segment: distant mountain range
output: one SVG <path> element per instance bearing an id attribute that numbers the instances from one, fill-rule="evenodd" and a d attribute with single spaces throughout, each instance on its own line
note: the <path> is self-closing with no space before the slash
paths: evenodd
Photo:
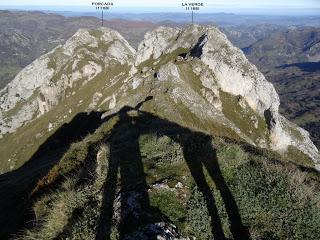
<path id="1" fill-rule="evenodd" d="M 320 28 L 306 27 L 291 27 L 286 29 L 276 30 L 272 32 L 266 37 L 259 40 L 247 47 L 242 49 L 250 61 L 254 63 L 264 74 L 269 81 L 273 82 L 280 95 L 281 103 L 281 112 L 290 119 L 309 130 L 315 142 L 320 146 L 319 131 L 320 123 L 320 98 L 319 100 L 320 91 Z"/>
<path id="2" fill-rule="evenodd" d="M 320 32 L 319 28 L 305 27 L 291 27 L 281 31 L 272 32 L 267 38 L 261 38 L 250 46 L 243 48 L 244 52 L 251 61 L 263 70 L 270 69 L 270 67 L 287 67 L 291 64 L 310 62 L 316 62 L 320 61 Z M 307 72 L 308 68 L 304 68 Z"/>
<path id="3" fill-rule="evenodd" d="M 300 14 L 293 14 L 288 11 L 287 14 L 254 14 L 236 13 L 238 14 L 223 11 L 210 13 L 206 12 L 194 12 L 194 19 L 197 23 L 210 22 L 214 23 L 216 25 L 242 25 L 273 24 L 287 26 L 295 25 L 306 26 L 319 26 L 320 18 L 318 15 L 317 9 L 313 9 L 311 14 L 302 14 L 303 10 L 300 10 Z M 155 22 L 170 21 L 182 23 L 191 22 L 191 12 L 170 12 L 166 11 L 160 12 L 154 12 L 151 10 L 145 13 L 141 12 L 133 13 L 129 10 L 122 13 L 112 11 L 105 13 L 106 20 L 107 19 L 119 18 L 132 21 L 150 21 Z M 71 11 L 48 11 L 48 13 L 58 14 L 69 17 L 91 16 L 101 18 L 101 12 Z"/>

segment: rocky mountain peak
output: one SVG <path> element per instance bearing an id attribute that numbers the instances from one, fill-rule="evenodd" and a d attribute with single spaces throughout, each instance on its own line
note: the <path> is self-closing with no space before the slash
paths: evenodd
<path id="1" fill-rule="evenodd" d="M 74 94 L 76 89 L 80 87 L 74 85 L 85 85 L 90 81 L 102 75 L 107 68 L 114 68 L 117 64 L 122 65 L 132 65 L 135 54 L 135 51 L 123 37 L 116 31 L 106 28 L 102 28 L 95 30 L 80 29 L 63 45 L 58 46 L 50 52 L 37 59 L 19 73 L 5 88 L 0 91 L 0 114 L 1 118 L 0 123 L 1 127 L 0 132 L 0 136 L 7 133 L 13 132 L 25 123 L 42 115 L 47 112 L 54 106 L 59 104 L 61 99 L 64 98 L 70 94 Z M 73 89 L 71 93 L 67 93 L 69 89 Z"/>
<path id="2" fill-rule="evenodd" d="M 128 42 L 124 39 L 120 33 L 109 28 L 103 27 L 100 28 L 95 30 L 81 29 L 79 29 L 71 38 L 67 40 L 64 46 L 65 52 L 70 51 L 71 55 L 76 48 L 83 45 L 88 45 L 91 47 L 98 47 L 98 44 L 101 43 L 106 44 L 111 43 L 118 40 L 126 44 L 128 48 L 132 53 L 133 54 L 135 54 L 135 50 L 130 46 Z"/>
<path id="3" fill-rule="evenodd" d="M 266 126 L 269 138 L 265 139 L 255 139 L 254 143 L 261 147 L 268 146 L 277 151 L 282 152 L 287 151 L 288 147 L 293 145 L 308 155 L 315 161 L 319 161 L 318 151 L 310 140 L 307 132 L 287 121 L 284 117 L 279 114 L 279 108 L 280 102 L 278 94 L 273 86 L 254 65 L 249 62 L 241 50 L 233 46 L 227 38 L 218 28 L 211 26 L 191 25 L 183 29 L 163 27 L 159 28 L 152 32 L 146 34 L 145 38 L 139 46 L 135 63 L 136 66 L 152 65 L 151 69 L 159 69 L 156 75 L 159 80 L 174 79 L 181 79 L 183 74 L 186 70 L 180 68 L 185 62 L 192 71 L 191 73 L 199 77 L 198 83 L 202 87 L 200 90 L 203 97 L 210 100 L 216 111 L 223 111 L 220 91 L 239 98 L 239 103 L 244 109 L 248 108 L 257 115 L 256 117 L 262 119 Z M 232 119 L 233 124 L 238 119 Z M 191 80 L 195 83 L 195 78 Z M 209 92 L 205 91 L 209 88 Z M 174 90 L 177 92 L 178 88 Z"/>
<path id="4" fill-rule="evenodd" d="M 175 29 L 167 27 L 161 27 L 152 32 L 146 34 L 145 38 L 140 45 L 137 52 L 136 66 L 151 58 L 155 60 L 159 58 L 163 55 L 173 53 L 178 50 L 188 52 L 188 57 L 201 59 L 202 62 L 208 65 L 218 79 L 218 84 L 223 90 L 232 94 L 244 96 L 251 107 L 263 114 L 265 110 L 270 109 L 276 112 L 279 106 L 279 99 L 277 94 L 271 83 L 267 82 L 264 77 L 257 69 L 254 65 L 250 64 L 241 50 L 233 46 L 227 38 L 218 28 L 211 26 L 190 25 L 183 29 Z"/>
<path id="5" fill-rule="evenodd" d="M 268 82 L 255 66 L 248 61 L 242 51 L 232 45 L 225 35 L 216 27 L 210 26 L 190 25 L 183 29 L 162 27 L 147 33 L 136 52 L 119 33 L 107 28 L 92 30 L 81 29 L 63 45 L 38 59 L 18 74 L 16 78 L 4 89 L 0 92 L 0 135 L 9 140 L 17 130 L 21 131 L 33 122 L 39 124 L 34 134 L 38 142 L 56 128 L 73 117 L 75 113 L 95 110 L 103 112 L 105 117 L 120 110 L 125 106 L 133 107 L 146 98 L 152 96 L 152 100 L 140 107 L 145 111 L 154 113 L 161 117 L 182 125 L 210 133 L 243 140 L 255 146 L 274 150 L 282 154 L 297 153 L 313 160 L 312 165 L 317 167 L 320 162 L 319 152 L 309 138 L 308 133 L 290 122 L 278 113 L 279 98 L 272 84 Z M 18 159 L 18 148 L 6 153 L 8 159 Z M 30 141 L 30 139 L 24 139 L 20 141 Z"/>
<path id="6" fill-rule="evenodd" d="M 183 29 L 166 27 L 160 27 L 153 31 L 146 34 L 144 40 L 140 44 L 137 53 L 136 66 L 143 62 L 151 58 L 154 59 L 158 59 L 161 55 L 170 53 L 180 48 L 186 49 L 190 49 L 195 46 L 200 37 L 207 33 L 208 27 L 197 25 L 190 25 Z"/>

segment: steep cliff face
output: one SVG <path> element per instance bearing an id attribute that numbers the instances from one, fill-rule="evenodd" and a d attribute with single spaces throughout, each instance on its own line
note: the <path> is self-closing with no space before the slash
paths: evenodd
<path id="1" fill-rule="evenodd" d="M 193 25 L 182 29 L 161 27 L 147 34 L 136 52 L 119 33 L 105 28 L 98 30 L 80 30 L 62 46 L 58 46 L 54 50 L 38 59 L 22 71 L 18 75 L 7 87 L 0 92 L 0 133 L 3 143 L 22 142 L 23 146 L 16 148 L 1 147 L 5 163 L 1 163 L 3 171 L 17 167 L 27 160 L 26 156 L 30 157 L 39 144 L 44 141 L 51 131 L 69 120 L 77 113 L 87 111 L 107 111 L 106 115 L 117 112 L 124 106 L 134 106 L 147 97 L 154 97 L 141 109 L 186 126 L 213 134 L 243 140 L 255 146 L 271 149 L 289 157 L 296 155 L 296 158 L 312 159 L 313 163 L 309 161 L 303 164 L 318 166 L 320 160 L 318 151 L 309 138 L 308 133 L 290 122 L 279 114 L 279 98 L 272 84 L 268 82 L 255 66 L 248 61 L 242 52 L 231 44 L 224 34 L 214 27 Z M 34 136 L 33 141 L 28 135 Z"/>
<path id="2" fill-rule="evenodd" d="M 231 128 L 236 125 L 235 131 L 258 146 L 265 147 L 281 152 L 286 152 L 291 145 L 312 158 L 317 165 L 319 161 L 318 151 L 310 140 L 307 132 L 291 123 L 279 114 L 279 98 L 272 84 L 268 82 L 255 66 L 248 61 L 242 52 L 231 44 L 223 33 L 214 27 L 190 26 L 183 30 L 160 28 L 146 35 L 145 39 L 140 45 L 137 53 L 136 66 L 151 64 L 145 59 L 152 59 L 152 68 L 157 68 L 158 63 L 162 64 L 163 58 L 172 55 L 177 58 L 165 65 L 161 65 L 159 73 L 161 81 L 162 75 L 171 75 L 171 79 L 177 79 L 184 80 L 185 85 L 191 86 L 194 94 L 210 103 L 215 109 L 230 121 L 229 126 Z M 200 79 L 192 79 L 192 85 L 186 81 L 192 74 Z M 228 105 L 233 97 L 239 98 L 237 103 Z M 183 75 L 188 68 L 193 70 L 187 74 L 186 79 Z M 251 115 L 249 120 L 244 120 L 245 115 Z M 239 112 L 238 117 L 229 112 Z M 240 124 L 241 120 L 238 118 L 243 118 L 245 124 Z M 237 104 L 242 110 L 235 110 Z M 177 93 L 179 88 L 175 88 L 173 92 Z M 169 69 L 162 74 L 164 68 Z M 186 107 L 192 109 L 191 104 Z M 241 111 L 247 112 L 247 114 L 241 113 Z M 194 86 L 199 87 L 198 91 Z M 226 93 L 231 97 L 225 96 Z M 162 46 L 157 48 L 154 46 Z M 187 95 L 192 98 L 190 94 Z"/>

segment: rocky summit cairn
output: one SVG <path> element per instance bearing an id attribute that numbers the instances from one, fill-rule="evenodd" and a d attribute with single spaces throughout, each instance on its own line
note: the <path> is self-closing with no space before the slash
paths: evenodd
<path id="1" fill-rule="evenodd" d="M 0 143 L 5 163 L 0 163 L 0 170 L 5 171 L 18 167 L 29 158 L 37 147 L 49 136 L 51 132 L 80 112 L 98 111 L 102 112 L 107 111 L 103 117 L 116 112 L 125 106 L 134 106 L 150 95 L 153 99 L 141 108 L 161 117 L 188 127 L 214 134 L 236 138 L 258 147 L 271 149 L 281 154 L 298 153 L 313 160 L 313 166 L 320 169 L 320 159 L 319 152 L 310 139 L 308 132 L 292 123 L 279 114 L 279 97 L 271 83 L 246 58 L 240 49 L 234 47 L 223 33 L 218 28 L 211 26 L 190 25 L 183 29 L 162 27 L 147 33 L 136 52 L 119 33 L 107 28 L 92 30 L 81 29 L 63 45 L 36 60 L 20 72 L 0 93 Z M 6 148 L 4 144 L 11 144 L 17 137 L 22 146 L 15 148 Z M 26 145 L 30 146 L 27 151 L 22 147 Z M 20 136 L 14 136 L 19 130 Z"/>

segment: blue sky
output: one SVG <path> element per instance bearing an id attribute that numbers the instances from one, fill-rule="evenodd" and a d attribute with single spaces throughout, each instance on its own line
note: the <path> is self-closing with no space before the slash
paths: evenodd
<path id="1" fill-rule="evenodd" d="M 206 5 L 201 11 L 207 12 L 208 11 L 224 11 L 230 9 L 262 9 L 260 10 L 273 9 L 282 10 L 289 9 L 313 9 L 313 13 L 318 8 L 320 16 L 320 0 L 263 0 L 265 1 L 257 0 L 199 0 Z M 0 9 L 21 8 L 22 10 L 24 6 L 28 6 L 32 9 L 48 9 L 55 10 L 54 5 L 59 10 L 70 10 L 70 6 L 74 7 L 75 10 L 92 10 L 91 2 L 96 0 L 24 0 L 0 0 Z M 147 9 L 174 10 L 184 10 L 181 6 L 181 2 L 197 2 L 193 0 L 155 0 L 151 1 L 143 0 L 110 0 L 114 3 L 114 7 L 113 11 L 117 11 L 123 9 L 138 9 L 143 10 Z"/>

